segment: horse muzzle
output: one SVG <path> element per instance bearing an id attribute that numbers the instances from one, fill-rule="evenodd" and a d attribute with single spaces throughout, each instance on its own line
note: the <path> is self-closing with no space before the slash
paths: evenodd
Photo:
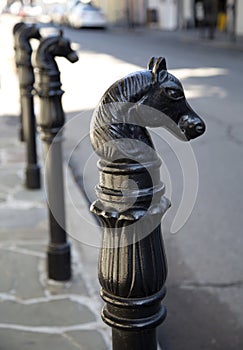
<path id="1" fill-rule="evenodd" d="M 71 52 L 67 55 L 67 59 L 72 63 L 74 63 L 79 60 L 77 53 L 73 51 Z"/>
<path id="2" fill-rule="evenodd" d="M 178 125 L 180 129 L 184 134 L 187 139 L 188 140 L 196 138 L 200 136 L 204 133 L 206 128 L 205 124 L 199 116 L 187 114 L 188 115 L 183 115 L 179 120 Z"/>

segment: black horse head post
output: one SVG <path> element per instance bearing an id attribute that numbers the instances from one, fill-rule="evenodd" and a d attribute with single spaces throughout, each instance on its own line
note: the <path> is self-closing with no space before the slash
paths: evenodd
<path id="1" fill-rule="evenodd" d="M 23 22 L 19 22 L 15 24 L 13 28 L 14 44 L 15 58 L 15 62 L 17 71 L 18 73 L 18 60 L 19 54 L 17 54 L 17 50 L 19 50 L 20 49 L 17 37 L 17 32 L 20 31 L 21 27 L 25 26 L 25 23 Z M 20 114 L 19 118 L 20 122 L 19 127 L 19 139 L 22 143 L 24 141 L 24 137 L 23 122 L 22 107 L 21 98 L 20 100 Z"/>
<path id="2" fill-rule="evenodd" d="M 166 189 L 160 179 L 160 168 L 161 162 L 154 148 L 152 140 L 146 127 L 165 127 L 182 140 L 187 141 L 202 135 L 205 129 L 205 125 L 198 115 L 192 110 L 186 100 L 181 83 L 167 71 L 165 59 L 161 57 L 151 59 L 146 70 L 135 72 L 116 82 L 107 90 L 94 112 L 91 124 L 91 142 L 95 151 L 101 158 L 98 163 L 100 178 L 96 191 L 98 199 L 91 205 L 91 211 L 97 215 L 102 222 L 103 230 L 102 246 L 100 251 L 99 266 L 99 279 L 101 286 L 101 295 L 106 304 L 102 311 L 102 318 L 112 329 L 114 350 L 157 350 L 156 327 L 166 318 L 166 308 L 160 303 L 165 295 L 165 282 L 167 274 L 167 266 L 160 226 L 161 218 L 170 205 L 164 194 Z"/>
<path id="3" fill-rule="evenodd" d="M 21 107 L 20 120 L 20 141 L 26 140 L 27 156 L 26 179 L 26 187 L 30 189 L 40 189 L 40 168 L 37 162 L 36 139 L 36 124 L 35 119 L 33 95 L 34 74 L 31 61 L 32 49 L 30 42 L 31 38 L 40 39 L 39 29 L 36 24 L 29 24 L 21 22 L 15 25 L 13 30 L 14 36 L 14 40 L 15 58 L 19 81 L 20 93 L 20 103 Z"/>
<path id="4" fill-rule="evenodd" d="M 60 73 L 55 58 L 57 56 L 64 57 L 72 63 L 76 62 L 78 59 L 77 53 L 72 50 L 69 40 L 63 37 L 61 32 L 60 35 L 52 36 L 42 39 L 38 48 L 35 59 L 36 73 L 36 90 L 40 100 L 40 110 L 37 119 L 37 124 L 40 131 L 41 138 L 44 143 L 46 156 L 45 165 L 45 172 L 49 210 L 50 240 L 48 250 L 48 272 L 49 278 L 60 281 L 69 280 L 71 277 L 71 266 L 70 245 L 66 238 L 64 199 L 62 156 L 62 134 L 65 118 L 61 100 L 63 92 L 61 88 Z"/>

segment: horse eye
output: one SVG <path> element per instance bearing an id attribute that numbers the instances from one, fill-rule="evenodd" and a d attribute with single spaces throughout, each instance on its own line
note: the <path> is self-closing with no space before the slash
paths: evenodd
<path id="1" fill-rule="evenodd" d="M 184 95 L 183 91 L 179 89 L 174 89 L 168 88 L 166 89 L 165 90 L 166 94 L 169 98 L 174 99 L 179 99 L 184 97 Z"/>

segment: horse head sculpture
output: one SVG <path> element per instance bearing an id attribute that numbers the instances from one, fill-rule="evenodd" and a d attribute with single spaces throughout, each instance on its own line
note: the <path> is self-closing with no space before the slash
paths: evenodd
<path id="1" fill-rule="evenodd" d="M 163 127 L 170 130 L 173 134 L 182 140 L 188 141 L 197 137 L 203 134 L 205 130 L 205 125 L 201 118 L 195 113 L 188 103 L 185 97 L 182 85 L 179 80 L 167 71 L 165 58 L 161 57 L 158 58 L 152 57 L 148 64 L 148 69 L 133 73 L 115 82 L 104 94 L 93 115 L 91 126 L 91 142 L 96 153 L 103 159 L 108 161 L 112 161 L 120 159 L 136 159 L 141 160 L 151 159 L 152 155 L 149 151 L 141 152 L 141 148 L 136 152 L 136 144 L 130 140 L 137 140 L 141 141 L 150 148 L 154 149 L 152 141 L 146 127 Z"/>
<path id="2" fill-rule="evenodd" d="M 38 39 L 38 41 L 41 37 L 39 30 L 39 27 L 35 24 L 30 24 L 22 22 L 15 24 L 13 31 L 15 44 L 15 48 L 17 56 L 16 59 L 16 64 L 24 65 L 28 58 L 30 62 L 30 58 L 32 53 L 32 48 L 30 44 L 30 39 Z"/>
<path id="3" fill-rule="evenodd" d="M 61 98 L 63 91 L 61 88 L 60 72 L 55 59 L 57 56 L 66 58 L 72 63 L 78 61 L 78 55 L 71 47 L 70 41 L 62 35 L 61 30 L 58 35 L 50 36 L 42 39 L 35 55 L 35 63 L 36 79 L 35 88 L 40 98 L 40 112 L 37 118 L 37 122 L 40 128 L 45 129 L 55 129 L 57 130 L 63 126 L 65 117 L 64 116 L 64 112 L 62 107 Z"/>
<path id="4" fill-rule="evenodd" d="M 133 73 L 114 83 L 104 94 L 93 115 L 91 126 L 91 142 L 95 151 L 101 158 L 98 163 L 99 173 L 99 183 L 96 187 L 97 200 L 91 205 L 91 210 L 100 220 L 103 226 L 102 243 L 99 260 L 99 279 L 101 286 L 101 296 L 106 303 L 102 311 L 102 317 L 105 323 L 113 328 L 113 345 L 122 341 L 126 348 L 146 348 L 157 349 L 157 341 L 155 328 L 165 320 L 166 310 L 161 301 L 165 295 L 165 283 L 167 275 L 167 265 L 161 231 L 160 223 L 163 215 L 170 206 L 170 202 L 165 196 L 165 187 L 160 178 L 160 168 L 161 162 L 154 149 L 153 143 L 146 127 L 165 127 L 182 140 L 187 141 L 202 135 L 205 129 L 204 123 L 188 104 L 185 97 L 182 86 L 178 79 L 167 71 L 165 59 L 161 57 L 153 58 L 148 62 L 148 69 Z"/>
<path id="5" fill-rule="evenodd" d="M 54 57 L 63 57 L 67 59 L 72 63 L 78 61 L 78 57 L 77 54 L 71 47 L 70 41 L 62 35 L 62 31 L 60 31 L 58 35 L 51 36 L 41 40 L 39 47 L 36 54 L 36 66 L 38 69 L 48 73 L 53 72 L 51 73 L 59 72 L 57 64 Z"/>

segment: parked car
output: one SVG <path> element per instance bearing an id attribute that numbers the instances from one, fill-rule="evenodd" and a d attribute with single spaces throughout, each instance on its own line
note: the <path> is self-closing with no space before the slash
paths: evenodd
<path id="1" fill-rule="evenodd" d="M 38 18 L 42 13 L 42 7 L 38 5 L 24 5 L 19 1 L 14 1 L 16 2 L 12 3 L 8 9 L 8 12 L 14 15 L 25 17 Z"/>
<path id="2" fill-rule="evenodd" d="M 77 1 L 74 5 L 68 12 L 68 21 L 69 25 L 75 28 L 101 28 L 105 29 L 107 26 L 107 22 L 105 17 L 100 8 L 96 7 L 90 3 L 85 4 L 80 1 Z"/>

